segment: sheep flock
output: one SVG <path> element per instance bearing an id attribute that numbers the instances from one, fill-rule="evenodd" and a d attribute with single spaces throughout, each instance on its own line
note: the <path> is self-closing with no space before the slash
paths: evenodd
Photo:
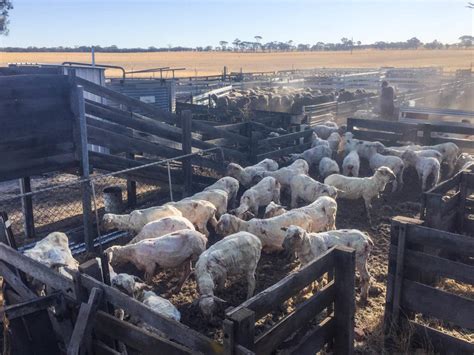
<path id="1" fill-rule="evenodd" d="M 400 147 L 386 147 L 381 143 L 356 139 L 351 133 L 331 122 L 314 127 L 312 147 L 300 154 L 293 154 L 277 161 L 266 159 L 252 166 L 243 167 L 235 163 L 229 163 L 225 176 L 204 190 L 182 200 L 131 212 L 125 215 L 105 214 L 101 227 L 107 230 L 126 230 L 133 238 L 128 244 L 110 246 L 105 252 L 108 257 L 112 286 L 140 301 L 154 311 L 178 322 L 182 315 L 172 301 L 191 277 L 195 281 L 193 306 L 205 321 L 213 323 L 226 307 L 238 305 L 219 297 L 225 289 L 231 289 L 242 281 L 246 290 L 239 299 L 252 297 L 255 291 L 263 289 L 257 276 L 260 259 L 269 256 L 281 265 L 305 265 L 336 245 L 350 246 L 356 250 L 356 271 L 359 277 L 359 307 L 370 307 L 372 276 L 368 261 L 379 234 L 374 226 L 372 204 L 382 197 L 386 198 L 398 193 L 404 186 L 404 175 L 411 170 L 423 191 L 440 182 L 442 176 L 447 177 L 472 163 L 474 157 L 459 153 L 459 148 L 452 143 L 429 146 L 408 145 Z M 77 264 L 68 247 L 66 234 L 55 232 L 36 244 L 26 255 L 52 268 L 77 269 Z M 339 220 L 338 209 L 350 204 L 350 200 L 359 200 L 360 220 L 359 226 L 364 224 L 369 227 L 360 231 Z M 169 289 L 157 291 L 153 284 L 160 270 L 177 271 L 179 277 L 168 282 Z M 146 326 L 138 320 L 129 319 L 139 326 Z M 281 268 L 291 273 L 294 267 Z M 266 264 L 266 271 L 273 266 Z"/>

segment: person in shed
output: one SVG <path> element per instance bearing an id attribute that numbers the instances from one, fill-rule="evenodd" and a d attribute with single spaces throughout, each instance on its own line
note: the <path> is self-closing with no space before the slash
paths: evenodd
<path id="1" fill-rule="evenodd" d="M 387 81 L 383 81 L 382 83 L 381 100 L 380 102 L 381 106 L 381 115 L 383 119 L 388 120 L 393 120 L 394 116 L 394 101 L 395 95 L 393 87 L 389 86 L 389 84 Z"/>

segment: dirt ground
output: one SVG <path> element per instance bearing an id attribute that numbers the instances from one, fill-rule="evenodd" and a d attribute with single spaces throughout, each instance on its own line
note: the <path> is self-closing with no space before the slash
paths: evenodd
<path id="1" fill-rule="evenodd" d="M 375 227 L 371 229 L 368 224 L 362 200 L 352 201 L 345 200 L 338 203 L 337 228 L 355 228 L 367 232 L 371 237 L 375 244 L 369 260 L 369 269 L 373 277 L 368 305 L 361 305 L 359 301 L 359 285 L 357 281 L 356 340 L 356 353 L 378 354 L 383 352 L 383 339 L 382 334 L 387 272 L 387 257 L 389 249 L 390 235 L 390 218 L 399 215 L 410 217 L 419 217 L 421 191 L 418 185 L 416 173 L 412 171 L 407 171 L 405 177 L 405 185 L 402 191 L 391 193 L 389 186 L 381 197 L 373 203 L 372 215 Z M 222 330 L 223 310 L 212 324 L 206 321 L 200 313 L 197 302 L 199 296 L 194 278 L 191 276 L 178 294 L 172 294 L 168 291 L 177 283 L 178 277 L 174 272 L 162 271 L 154 279 L 153 289 L 162 296 L 169 299 L 173 304 L 177 306 L 182 315 L 181 322 L 217 341 L 222 341 Z M 289 263 L 283 255 L 273 254 L 262 254 L 257 270 L 257 281 L 256 294 L 274 284 L 298 268 L 298 262 Z M 235 280 L 235 282 L 228 282 L 225 290 L 216 293 L 217 296 L 229 302 L 229 306 L 237 306 L 245 300 L 246 292 L 246 285 L 243 281 Z M 257 323 L 256 332 L 260 333 L 268 329 L 284 316 L 292 311 L 294 304 L 291 300 L 279 310 L 267 316 Z M 474 333 L 466 333 L 462 330 L 449 331 L 470 341 Z M 463 294 L 467 297 L 474 298 L 474 291 L 472 287 L 462 289 Z M 364 175 L 369 175 L 368 167 L 363 165 L 361 170 Z M 430 325 L 442 329 L 442 325 L 438 323 L 434 324 L 428 321 Z M 128 264 L 126 272 L 134 272 L 133 268 Z M 210 243 L 215 242 L 217 236 L 211 236 Z M 456 284 L 447 286 L 452 289 L 460 286 Z"/>
<path id="2" fill-rule="evenodd" d="M 174 52 L 140 53 L 96 53 L 96 62 L 102 64 L 117 65 L 122 66 L 127 70 L 137 70 L 158 67 L 186 68 L 186 70 L 176 72 L 176 76 L 200 76 L 221 74 L 225 65 L 230 73 L 242 70 L 246 72 L 259 71 L 269 71 L 291 69 L 326 68 L 375 68 L 387 66 L 402 67 L 412 67 L 443 66 L 447 72 L 462 68 L 469 68 L 473 60 L 474 50 L 470 49 L 430 50 L 421 49 L 419 50 L 356 50 L 352 53 L 340 51 L 334 52 L 298 52 L 264 53 L 214 52 Z M 0 52 L 0 66 L 15 62 L 28 63 L 44 63 L 59 64 L 66 61 L 83 62 L 91 62 L 90 53 L 14 53 Z M 117 70 L 107 70 L 106 76 L 121 76 L 121 72 Z M 149 77 L 150 73 L 143 76 Z"/>

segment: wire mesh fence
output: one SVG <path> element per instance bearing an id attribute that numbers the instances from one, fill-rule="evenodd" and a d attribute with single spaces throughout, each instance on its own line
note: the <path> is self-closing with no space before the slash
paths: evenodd
<path id="1" fill-rule="evenodd" d="M 0 183 L 0 212 L 6 212 L 11 224 L 12 231 L 19 246 L 28 244 L 42 238 L 53 231 L 61 231 L 71 235 L 76 233 L 80 240 L 83 229 L 83 193 L 86 188 L 92 197 L 92 209 L 96 211 L 99 221 L 105 212 L 106 204 L 108 200 L 107 189 L 113 188 L 115 199 L 118 203 L 116 213 L 127 213 L 134 209 L 150 207 L 157 204 L 163 198 L 169 196 L 170 185 L 173 191 L 173 179 L 161 182 L 150 180 L 150 182 L 127 180 L 126 174 L 131 171 L 139 171 L 154 165 L 162 165 L 179 174 L 182 164 L 175 162 L 182 157 L 177 157 L 168 165 L 169 160 L 164 160 L 117 172 L 111 173 L 96 171 L 87 179 L 81 179 L 76 175 L 64 173 L 53 173 L 31 178 L 31 193 L 21 193 L 19 180 Z M 215 154 L 216 152 L 208 152 L 204 151 L 199 154 Z M 97 224 L 95 211 L 93 218 Z"/>

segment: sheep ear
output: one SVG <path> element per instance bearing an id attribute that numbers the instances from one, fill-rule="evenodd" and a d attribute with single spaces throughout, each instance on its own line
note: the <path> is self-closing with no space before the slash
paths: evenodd
<path id="1" fill-rule="evenodd" d="M 286 232 L 288 229 L 288 227 L 281 227 L 281 230 Z"/>

